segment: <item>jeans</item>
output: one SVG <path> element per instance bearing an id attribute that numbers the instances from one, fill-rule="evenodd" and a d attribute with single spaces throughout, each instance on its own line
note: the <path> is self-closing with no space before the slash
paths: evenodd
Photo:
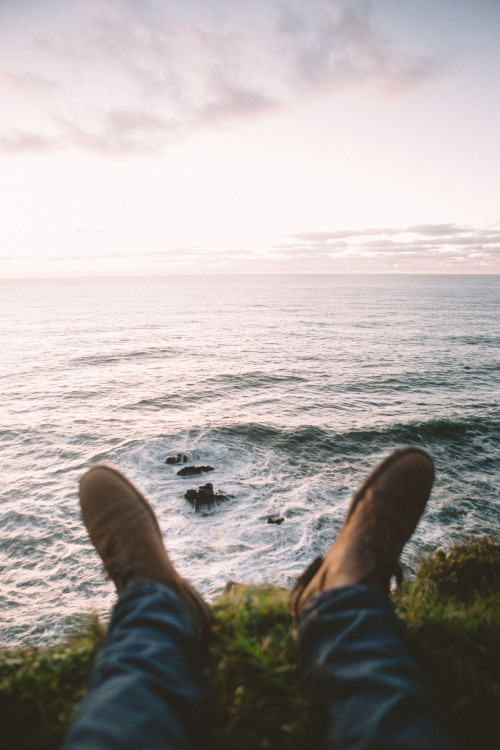
<path id="1" fill-rule="evenodd" d="M 305 687 L 311 701 L 312 725 L 315 735 L 313 747 L 340 750 L 451 750 L 457 747 L 442 727 L 443 721 L 423 674 L 412 658 L 405 644 L 406 636 L 405 626 L 395 613 L 389 599 L 374 588 L 357 585 L 341 587 L 312 597 L 303 608 L 299 629 L 301 671 Z"/>
<path id="2" fill-rule="evenodd" d="M 312 597 L 303 609 L 299 630 L 302 676 L 311 700 L 315 738 L 312 748 L 328 750 L 452 750 L 455 746 L 442 727 L 424 677 L 404 645 L 405 630 L 387 598 L 370 587 L 358 585 L 339 588 Z M 63 745 L 63 750 L 194 750 L 202 747 L 203 704 L 201 680 L 202 658 L 199 631 L 190 610 L 178 596 L 160 583 L 144 581 L 130 585 L 121 592 L 112 617 L 106 641 L 96 661 L 93 677 Z"/>
<path id="3" fill-rule="evenodd" d="M 202 673 L 203 660 L 199 632 L 194 616 L 181 598 L 164 585 L 153 581 L 141 581 L 126 587 L 120 594 L 111 619 L 106 640 L 97 658 L 88 690 L 78 709 L 72 725 L 62 747 L 66 750 L 183 750 L 199 747 L 203 720 Z"/>

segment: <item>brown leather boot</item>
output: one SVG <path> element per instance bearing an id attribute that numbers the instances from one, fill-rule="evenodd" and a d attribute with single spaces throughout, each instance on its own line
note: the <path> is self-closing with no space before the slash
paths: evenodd
<path id="1" fill-rule="evenodd" d="M 117 470 L 109 466 L 100 464 L 93 467 L 82 476 L 79 487 L 82 516 L 91 540 L 102 560 L 109 578 L 113 581 L 118 592 L 131 583 L 144 580 L 157 581 L 169 587 L 183 599 L 195 615 L 201 629 L 204 641 L 209 637 L 211 619 L 210 610 L 202 598 L 190 584 L 178 574 L 171 562 L 164 546 L 161 532 L 153 509 L 139 491 Z"/>
<path id="2" fill-rule="evenodd" d="M 396 451 L 382 462 L 368 477 L 354 496 L 343 525 L 335 541 L 325 557 L 316 559 L 299 578 L 291 594 L 291 609 L 298 616 L 307 600 L 314 594 L 345 585 L 363 584 L 372 586 L 388 595 L 391 576 L 395 575 L 400 583 L 402 575 L 398 560 L 403 547 L 411 536 L 423 512 L 430 493 L 434 477 L 433 463 L 428 454 L 418 448 L 408 447 Z"/>

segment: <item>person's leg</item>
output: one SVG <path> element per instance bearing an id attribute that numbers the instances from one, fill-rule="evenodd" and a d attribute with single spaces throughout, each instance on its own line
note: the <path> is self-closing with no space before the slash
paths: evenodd
<path id="1" fill-rule="evenodd" d="M 201 684 L 202 657 L 210 629 L 210 615 L 207 607 L 199 595 L 176 571 L 168 557 L 154 512 L 147 501 L 125 477 L 111 467 L 98 466 L 85 473 L 80 483 L 80 498 L 83 518 L 91 539 L 119 593 L 104 646 L 97 658 L 89 689 L 79 708 L 63 745 L 64 750 L 179 750 L 189 750 L 198 746 L 203 706 Z"/>
<path id="2" fill-rule="evenodd" d="M 404 545 L 412 534 L 425 507 L 432 486 L 434 473 L 431 459 L 422 451 L 410 448 L 397 451 L 376 468 L 354 496 L 342 529 L 328 553 L 310 566 L 299 579 L 292 593 L 292 609 L 300 620 L 301 667 L 306 688 L 312 700 L 317 747 L 333 750 L 449 750 L 455 745 L 441 727 L 440 719 L 425 679 L 406 648 L 404 626 L 394 612 L 388 596 L 391 575 L 401 576 L 398 560 Z"/>
<path id="3" fill-rule="evenodd" d="M 143 581 L 131 584 L 122 591 L 114 609 L 105 643 L 96 660 L 92 678 L 86 695 L 82 701 L 63 745 L 63 750 L 162 750 L 197 748 L 202 723 L 203 703 L 201 687 L 202 654 L 199 634 L 191 613 L 182 599 L 163 584 L 152 581 Z"/>
<path id="4" fill-rule="evenodd" d="M 451 750 L 456 746 L 443 728 L 444 723 L 435 698 L 429 689 L 426 679 L 407 650 L 404 625 L 395 613 L 388 598 L 373 587 L 357 585 L 340 587 L 312 597 L 303 608 L 300 624 L 301 667 L 304 684 L 312 705 L 312 725 L 318 747 L 341 750 Z"/>

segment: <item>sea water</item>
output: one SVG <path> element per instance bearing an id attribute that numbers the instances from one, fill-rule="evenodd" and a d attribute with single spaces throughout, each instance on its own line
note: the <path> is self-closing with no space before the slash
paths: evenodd
<path id="1" fill-rule="evenodd" d="M 80 519 L 76 483 L 85 469 L 101 460 L 119 467 L 147 495 L 156 511 L 173 563 L 211 601 L 230 579 L 246 583 L 268 581 L 287 587 L 313 558 L 327 550 L 339 529 L 351 496 L 368 471 L 394 448 L 411 443 L 430 451 L 436 465 L 436 481 L 428 508 L 401 560 L 407 576 L 413 573 L 421 555 L 479 534 L 498 535 L 500 468 L 500 277 L 494 276 L 232 276 L 0 281 L 1 381 L 0 426 L 0 646 L 48 642 L 60 636 L 83 612 L 108 612 L 115 597 Z M 231 498 L 209 511 L 198 513 L 184 500 L 185 491 L 208 481 Z M 199 477 L 180 477 L 166 458 L 184 452 L 192 465 L 212 465 L 215 470 Z M 275 514 L 285 519 L 279 526 L 266 523 Z"/>

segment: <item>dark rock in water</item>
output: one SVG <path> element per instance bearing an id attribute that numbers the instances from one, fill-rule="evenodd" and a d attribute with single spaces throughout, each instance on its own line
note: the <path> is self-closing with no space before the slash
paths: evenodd
<path id="1" fill-rule="evenodd" d="M 198 499 L 204 503 L 208 504 L 213 502 L 215 494 L 212 483 L 206 483 L 206 484 L 199 486 L 198 493 Z"/>
<path id="2" fill-rule="evenodd" d="M 276 524 L 278 525 L 284 522 L 285 519 L 283 517 L 273 516 L 271 517 L 269 517 L 267 521 L 268 524 Z"/>
<path id="3" fill-rule="evenodd" d="M 205 465 L 203 466 L 188 466 L 181 469 L 177 472 L 177 475 L 182 476 L 191 476 L 200 474 L 206 472 L 212 471 L 214 470 L 213 466 Z"/>
<path id="4" fill-rule="evenodd" d="M 177 456 L 173 456 L 167 457 L 166 461 L 165 462 L 166 464 L 173 465 L 183 463 L 187 463 L 189 459 L 188 460 L 188 455 L 179 453 Z"/>
<path id="5" fill-rule="evenodd" d="M 199 486 L 198 490 L 191 489 L 186 492 L 184 496 L 187 501 L 194 507 L 196 511 L 206 508 L 212 507 L 228 499 L 230 497 L 218 492 L 214 492 L 212 483 L 207 483 L 204 485 Z"/>

